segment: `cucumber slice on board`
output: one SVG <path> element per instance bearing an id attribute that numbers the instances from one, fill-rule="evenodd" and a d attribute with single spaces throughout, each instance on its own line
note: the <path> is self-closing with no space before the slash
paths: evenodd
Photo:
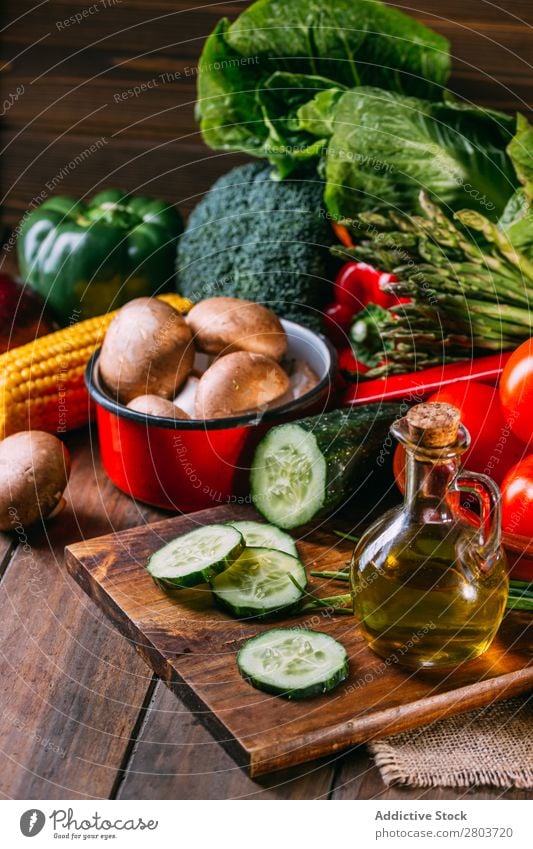
<path id="1" fill-rule="evenodd" d="M 333 638 L 326 634 L 309 630 L 275 629 L 248 640 L 238 653 L 237 664 L 241 675 L 253 686 L 266 692 L 292 699 L 299 699 L 316 696 L 330 691 L 345 679 L 349 671 L 348 656 L 343 646 Z"/>
<path id="2" fill-rule="evenodd" d="M 258 547 L 271 548 L 285 552 L 295 557 L 299 557 L 296 545 L 292 537 L 273 525 L 254 521 L 238 521 L 229 523 L 238 530 L 243 536 L 247 547 Z"/>
<path id="3" fill-rule="evenodd" d="M 253 617 L 270 615 L 280 612 L 285 612 L 299 602 L 303 594 L 288 576 L 291 574 L 303 591 L 307 583 L 305 568 L 298 558 L 277 550 L 259 547 L 255 548 L 247 547 L 238 559 L 227 569 L 211 581 L 211 586 L 215 599 L 225 608 L 238 617 Z"/>
<path id="4" fill-rule="evenodd" d="M 210 581 L 215 575 L 228 568 L 240 555 L 244 549 L 244 541 L 240 532 L 230 525 L 220 524 L 213 524 L 198 528 L 173 540 L 153 554 L 148 561 L 147 568 L 151 576 L 164 587 L 171 589 L 190 587 Z"/>
<path id="5" fill-rule="evenodd" d="M 383 449 L 391 423 L 404 413 L 400 404 L 373 404 L 357 406 L 350 410 L 336 410 L 329 413 L 272 428 L 258 445 L 252 462 L 250 485 L 254 505 L 269 521 L 281 528 L 290 529 L 327 515 L 347 500 L 357 484 L 363 482 L 383 465 L 390 452 Z M 377 463 L 381 451 L 384 460 Z"/>

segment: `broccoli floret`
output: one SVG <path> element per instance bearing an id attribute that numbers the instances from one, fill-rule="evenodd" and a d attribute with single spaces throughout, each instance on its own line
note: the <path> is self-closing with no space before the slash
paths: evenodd
<path id="1" fill-rule="evenodd" d="M 323 183 L 311 175 L 306 179 L 273 180 L 271 167 L 259 161 L 235 168 L 216 181 L 191 214 L 185 231 L 179 240 L 177 266 L 179 292 L 195 301 L 219 295 L 238 297 L 261 302 L 269 306 L 281 316 L 315 327 L 320 327 L 320 310 L 331 297 L 331 258 L 328 249 L 333 240 L 331 227 L 323 206 Z"/>

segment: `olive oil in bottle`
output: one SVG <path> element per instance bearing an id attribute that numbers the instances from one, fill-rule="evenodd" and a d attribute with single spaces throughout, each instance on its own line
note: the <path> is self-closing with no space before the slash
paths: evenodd
<path id="1" fill-rule="evenodd" d="M 394 423 L 392 433 L 404 445 L 406 452 L 405 498 L 403 506 L 389 511 L 367 530 L 356 547 L 352 559 L 351 578 L 354 609 L 370 647 L 380 655 L 412 668 L 453 666 L 483 653 L 490 645 L 498 629 L 504 612 L 508 588 L 507 566 L 500 539 L 500 498 L 497 486 L 488 477 L 460 471 L 460 456 L 469 444 L 468 432 L 460 425 L 458 410 L 446 404 L 420 404 L 410 410 L 405 418 Z M 481 506 L 481 527 L 465 518 L 465 512 L 460 510 L 459 494 L 465 490 L 479 498 Z"/>

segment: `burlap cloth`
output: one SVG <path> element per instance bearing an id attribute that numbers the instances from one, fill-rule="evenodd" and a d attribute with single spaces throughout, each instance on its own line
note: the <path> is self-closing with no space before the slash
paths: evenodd
<path id="1" fill-rule="evenodd" d="M 490 785 L 500 788 L 533 788 L 533 693 L 527 697 L 515 698 L 489 705 L 485 708 L 435 722 L 422 728 L 400 733 L 369 745 L 385 784 L 407 784 L 421 787 L 442 786 L 462 788 L 475 785 Z"/>

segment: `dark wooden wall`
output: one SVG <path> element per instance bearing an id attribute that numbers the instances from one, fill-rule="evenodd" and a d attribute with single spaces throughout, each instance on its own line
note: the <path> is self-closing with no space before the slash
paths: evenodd
<path id="1" fill-rule="evenodd" d="M 2 158 L 2 203 L 5 222 L 13 227 L 29 205 L 53 192 L 80 195 L 112 185 L 154 193 L 178 204 L 186 212 L 214 178 L 240 159 L 208 150 L 202 143 L 194 120 L 195 68 L 202 44 L 220 16 L 235 16 L 245 3 L 209 3 L 182 0 L 2 0 L 2 95 L 4 115 L 0 123 Z M 530 111 L 533 105 L 533 0 L 500 0 L 500 4 L 486 0 L 414 0 L 394 3 L 450 38 L 455 69 L 451 88 L 469 99 L 508 110 Z M 99 7 L 79 23 L 64 23 L 69 17 L 91 7 Z M 124 93 L 141 84 L 150 85 L 137 96 Z"/>

